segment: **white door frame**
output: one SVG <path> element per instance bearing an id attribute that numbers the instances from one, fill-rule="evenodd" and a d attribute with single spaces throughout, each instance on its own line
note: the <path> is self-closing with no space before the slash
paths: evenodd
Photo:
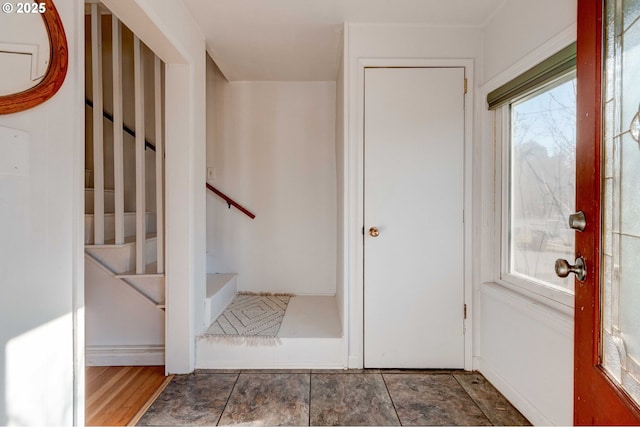
<path id="1" fill-rule="evenodd" d="M 348 136 L 345 151 L 346 172 L 345 181 L 346 191 L 349 195 L 345 213 L 347 217 L 345 230 L 348 246 L 345 251 L 348 282 L 349 308 L 348 322 L 349 326 L 348 335 L 349 345 L 348 366 L 351 370 L 364 367 L 363 343 L 364 339 L 364 257 L 362 232 L 364 225 L 364 85 L 365 67 L 464 67 L 468 90 L 465 97 L 464 161 L 464 260 L 460 260 L 464 270 L 464 302 L 467 307 L 467 316 L 464 322 L 465 333 L 464 344 L 464 365 L 466 370 L 472 369 L 472 282 L 472 195 L 473 113 L 474 63 L 473 59 L 358 58 L 355 69 L 345 68 L 345 72 L 350 74 L 344 96 L 350 97 L 346 117 L 354 119 L 348 120 Z"/>

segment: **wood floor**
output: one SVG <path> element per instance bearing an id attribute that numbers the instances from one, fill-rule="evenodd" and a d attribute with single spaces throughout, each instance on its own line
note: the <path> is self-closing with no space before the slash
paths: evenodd
<path id="1" fill-rule="evenodd" d="M 118 426 L 135 425 L 154 400 L 166 386 L 171 378 L 164 375 L 164 366 L 158 366 L 144 367 L 137 366 L 133 367 L 87 367 L 85 372 L 86 378 L 86 398 L 85 402 L 86 418 L 86 426 Z"/>

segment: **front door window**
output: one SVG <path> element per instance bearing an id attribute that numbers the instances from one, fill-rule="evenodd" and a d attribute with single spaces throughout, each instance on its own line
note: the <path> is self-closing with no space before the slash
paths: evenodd
<path id="1" fill-rule="evenodd" d="M 604 143 L 602 197 L 602 292 L 601 301 L 602 329 L 601 358 L 604 369 L 636 402 L 640 404 L 640 145 L 638 140 L 640 131 L 640 7 L 639 1 L 607 1 L 606 5 L 603 138 Z"/>

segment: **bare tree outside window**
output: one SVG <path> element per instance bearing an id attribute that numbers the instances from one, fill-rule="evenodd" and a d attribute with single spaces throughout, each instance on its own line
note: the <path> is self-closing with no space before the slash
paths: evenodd
<path id="1" fill-rule="evenodd" d="M 573 278 L 560 279 L 554 274 L 554 263 L 557 258 L 571 259 L 574 252 L 574 231 L 567 226 L 568 216 L 575 211 L 576 79 L 571 75 L 511 105 L 511 127 L 509 233 L 509 272 L 527 279 L 573 291 Z"/>

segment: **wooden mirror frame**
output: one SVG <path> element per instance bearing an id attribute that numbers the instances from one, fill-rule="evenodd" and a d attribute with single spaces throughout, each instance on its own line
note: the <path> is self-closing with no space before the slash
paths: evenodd
<path id="1" fill-rule="evenodd" d="M 43 103 L 52 97 L 60 88 L 66 76 L 68 65 L 68 49 L 66 37 L 61 19 L 53 3 L 53 0 L 33 0 L 39 3 L 45 3 L 46 7 L 45 12 L 41 15 L 49 38 L 50 55 L 49 56 L 49 65 L 44 77 L 37 85 L 24 91 L 9 95 L 4 96 L 0 96 L 0 114 L 8 114 L 20 112 L 31 108 Z"/>

